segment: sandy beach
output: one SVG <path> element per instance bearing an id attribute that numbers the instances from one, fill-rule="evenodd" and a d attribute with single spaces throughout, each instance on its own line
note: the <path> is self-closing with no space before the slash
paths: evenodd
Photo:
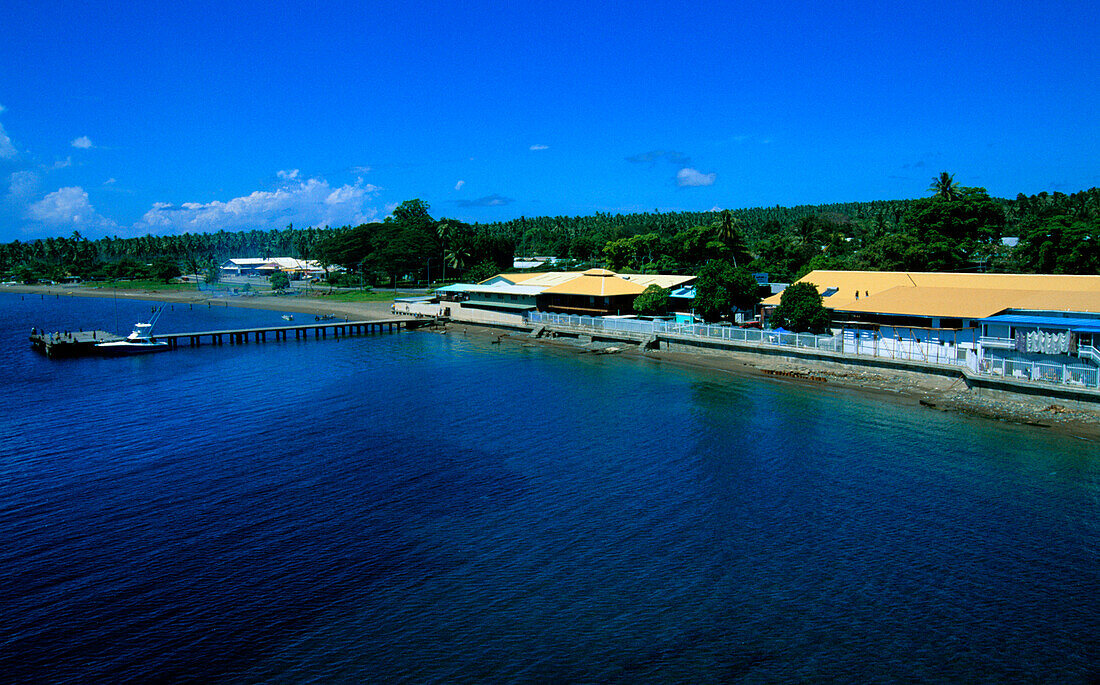
<path id="1" fill-rule="evenodd" d="M 871 393 L 933 411 L 955 411 L 985 418 L 1065 431 L 1082 438 L 1100 440 L 1100 412 L 1066 408 L 1054 400 L 1026 396 L 992 397 L 968 388 L 961 381 L 933 375 L 882 369 L 871 370 L 834 364 L 825 365 L 804 361 L 794 362 L 760 355 L 744 354 L 721 355 L 663 351 L 642 353 L 632 344 L 617 344 L 617 354 L 638 356 L 667 365 L 768 378 L 772 381 Z M 39 295 L 45 297 L 74 297 L 121 298 L 283 311 L 317 315 L 329 314 L 354 320 L 374 320 L 392 317 L 391 302 L 340 303 L 327 300 L 323 297 L 284 296 L 245 296 L 197 291 L 172 291 L 66 286 L 32 286 L 0 285 L 0 293 Z M 593 351 L 565 339 L 531 339 L 522 331 L 451 322 L 444 331 L 452 334 L 489 337 L 508 345 L 538 345 L 589 353 Z"/>
<path id="2" fill-rule="evenodd" d="M 77 286 L 40 286 L 6 285 L 0 287 L 0 293 L 19 294 L 35 294 L 47 297 L 69 297 L 122 298 L 177 303 L 186 303 L 283 311 L 319 315 L 329 314 L 354 320 L 374 320 L 392 317 L 391 303 L 386 301 L 350 303 L 332 301 L 323 297 L 296 295 L 281 296 L 265 295 L 230 295 L 224 292 L 213 293 L 196 290 L 154 290 Z"/>

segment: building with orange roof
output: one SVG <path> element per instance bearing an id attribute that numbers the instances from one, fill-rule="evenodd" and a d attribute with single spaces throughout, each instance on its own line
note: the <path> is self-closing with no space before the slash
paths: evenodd
<path id="1" fill-rule="evenodd" d="M 1028 368 L 1031 375 L 1044 364 L 1096 366 L 1100 361 L 1100 276 L 1077 275 L 835 271 L 815 270 L 795 282 L 814 283 L 831 315 L 835 329 L 843 330 L 847 347 L 878 344 L 884 340 L 894 343 L 929 342 L 949 348 L 948 354 L 967 359 L 972 368 Z M 779 303 L 782 295 L 773 295 L 760 303 L 766 317 Z"/>
<path id="2" fill-rule="evenodd" d="M 527 310 L 536 308 L 541 311 L 598 316 L 634 313 L 633 302 L 647 287 L 654 284 L 671 289 L 694 282 L 695 276 L 652 274 L 620 274 L 604 269 L 593 268 L 583 272 L 533 272 L 498 274 L 477 284 L 456 284 L 440 289 L 439 293 L 450 301 L 461 302 L 464 308 Z"/>

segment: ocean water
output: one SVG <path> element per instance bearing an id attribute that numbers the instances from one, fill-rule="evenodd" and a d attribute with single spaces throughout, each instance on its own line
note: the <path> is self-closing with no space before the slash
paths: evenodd
<path id="1" fill-rule="evenodd" d="M 1100 675 L 1100 452 L 1097 443 L 1038 429 L 938 412 L 840 389 L 681 368 L 650 360 L 599 356 L 424 332 L 188 349 L 131 359 L 47 360 L 26 342 L 31 327 L 127 329 L 149 314 L 150 302 L 2 295 L 0 304 L 0 630 L 0 680 L 11 682 L 897 682 L 1095 682 Z M 163 332 L 280 323 L 279 313 L 176 305 L 160 319 Z"/>

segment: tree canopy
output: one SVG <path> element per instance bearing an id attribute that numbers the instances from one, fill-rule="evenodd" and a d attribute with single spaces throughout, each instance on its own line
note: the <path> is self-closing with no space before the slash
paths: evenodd
<path id="1" fill-rule="evenodd" d="M 773 282 L 791 282 L 814 268 L 878 270 L 909 269 L 1096 274 L 1096 240 L 1100 229 L 1100 188 L 1073 193 L 1020 194 L 1012 200 L 989 197 L 984 189 L 962 187 L 949 172 L 942 173 L 929 188 L 932 196 L 921 199 L 751 208 L 705 212 L 664 212 L 526 217 L 501 222 L 468 224 L 451 218 L 435 219 L 423 199 L 400 203 L 386 221 L 352 226 L 287 227 L 282 230 L 253 230 L 89 240 L 80 234 L 0 244 L 0 274 L 32 279 L 155 277 L 152 266 L 159 259 L 175 262 L 187 273 L 201 273 L 205 264 L 233 257 L 292 256 L 345 267 L 365 281 L 388 282 L 395 277 L 464 279 L 467 269 L 490 262 L 498 272 L 510 269 L 514 254 L 545 254 L 576 260 L 564 268 L 609 266 L 615 270 L 695 274 L 709 261 L 719 260 L 769 273 Z M 1020 238 L 1017 246 L 1002 245 L 1002 237 Z"/>
<path id="2" fill-rule="evenodd" d="M 817 334 L 825 333 L 830 328 L 830 317 L 822 302 L 822 298 L 814 284 L 806 282 L 799 282 L 791 285 L 783 291 L 780 302 L 770 318 L 775 327 L 781 327 L 796 332 L 809 332 Z"/>
<path id="3" fill-rule="evenodd" d="M 714 260 L 705 265 L 699 272 L 695 284 L 695 298 L 692 305 L 703 318 L 709 321 L 716 321 L 727 317 L 735 310 L 753 310 L 759 302 L 759 287 L 751 272 L 743 267 L 738 268 L 727 262 L 719 260 Z"/>
<path id="4" fill-rule="evenodd" d="M 639 295 L 635 299 L 633 305 L 635 311 L 640 314 L 649 315 L 658 315 L 667 312 L 670 291 L 656 284 L 651 284 Z"/>
<path id="5" fill-rule="evenodd" d="M 284 272 L 280 271 L 276 271 L 269 277 L 269 283 L 272 289 L 278 291 L 288 289 L 290 286 L 290 280 L 288 275 Z"/>

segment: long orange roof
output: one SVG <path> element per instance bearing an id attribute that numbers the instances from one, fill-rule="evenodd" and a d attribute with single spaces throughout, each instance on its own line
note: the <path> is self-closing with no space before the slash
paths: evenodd
<path id="1" fill-rule="evenodd" d="M 555 294 L 565 294 L 602 297 L 640 294 L 648 285 L 656 284 L 667 289 L 694 280 L 694 276 L 651 274 L 635 274 L 621 275 L 605 269 L 594 268 L 583 272 L 549 272 L 498 274 L 482 283 L 500 278 L 516 285 L 542 287 L 544 293 Z"/>
<path id="2" fill-rule="evenodd" d="M 1010 309 L 1100 313 L 1100 276 L 1021 274 L 974 274 L 911 272 L 815 271 L 796 281 L 813 283 L 823 295 L 831 290 L 836 291 L 822 299 L 825 306 L 836 311 L 925 316 L 980 318 Z M 762 301 L 765 305 L 778 304 L 781 296 L 776 294 Z"/>

